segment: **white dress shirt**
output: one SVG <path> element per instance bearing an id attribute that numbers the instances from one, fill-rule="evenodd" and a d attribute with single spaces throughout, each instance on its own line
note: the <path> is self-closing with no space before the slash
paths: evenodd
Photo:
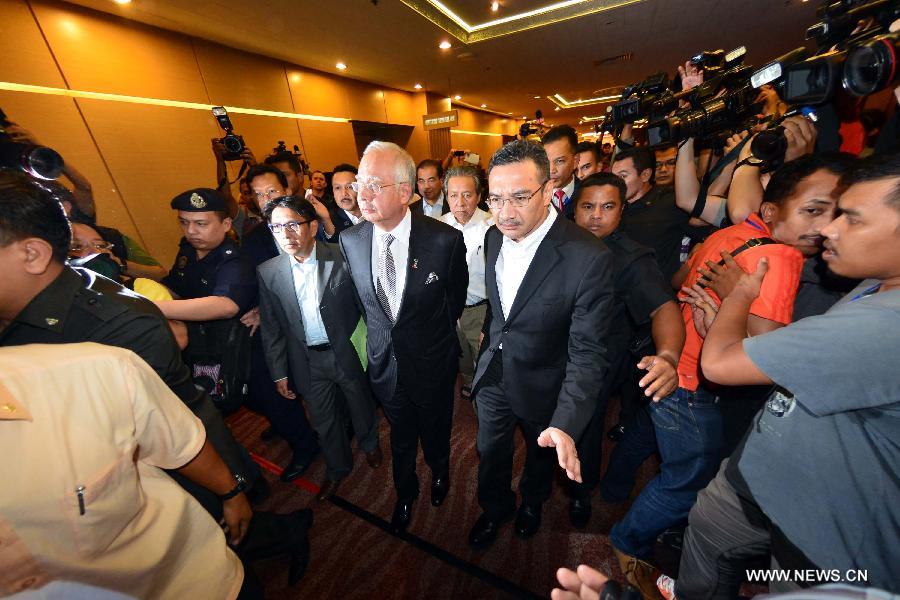
<path id="1" fill-rule="evenodd" d="M 486 298 L 485 267 L 484 240 L 486 232 L 494 223 L 492 215 L 485 211 L 477 208 L 467 224 L 463 225 L 458 222 L 451 211 L 441 217 L 442 221 L 462 232 L 466 248 L 466 259 L 469 275 L 469 284 L 467 290 L 466 306 L 470 306 L 478 303 Z"/>
<path id="2" fill-rule="evenodd" d="M 407 266 L 409 262 L 409 244 L 412 218 L 411 213 L 407 208 L 405 216 L 395 228 L 389 231 L 383 229 L 377 224 L 373 224 L 372 249 L 372 272 L 373 284 L 377 287 L 379 271 L 379 260 L 381 255 L 384 235 L 389 233 L 395 238 L 390 246 L 396 274 L 395 282 L 396 286 L 396 292 L 394 297 L 391 301 L 391 307 L 395 320 L 399 313 L 399 309 L 405 288 L 407 273 Z"/>
<path id="3" fill-rule="evenodd" d="M 573 175 L 570 181 L 567 185 L 562 188 L 564 195 L 562 202 L 561 208 L 565 207 L 569 202 L 571 202 L 574 191 L 576 179 Z M 554 191 L 554 202 L 556 199 L 556 191 L 561 188 L 555 188 Z"/>
<path id="4" fill-rule="evenodd" d="M 358 217 L 347 211 L 343 209 L 341 209 L 346 215 L 349 219 L 353 225 L 355 225 L 359 223 L 363 220 L 361 216 Z"/>
<path id="5" fill-rule="evenodd" d="M 538 247 L 557 218 L 557 211 L 548 209 L 548 216 L 541 225 L 522 240 L 516 242 L 504 236 L 495 269 L 501 306 L 504 318 L 508 318 L 510 310 L 527 271 L 536 254 Z"/>
<path id="6" fill-rule="evenodd" d="M 301 313 L 307 347 L 330 343 L 319 308 L 318 271 L 318 265 L 316 257 L 316 250 L 315 245 L 310 255 L 302 262 L 291 258 L 291 269 L 296 297 Z"/>
<path id="7" fill-rule="evenodd" d="M 444 201 L 444 195 L 442 191 L 440 195 L 433 205 L 429 204 L 423 196 L 421 202 L 422 202 L 423 214 L 432 218 L 439 219 L 442 217 L 442 213 Z"/>

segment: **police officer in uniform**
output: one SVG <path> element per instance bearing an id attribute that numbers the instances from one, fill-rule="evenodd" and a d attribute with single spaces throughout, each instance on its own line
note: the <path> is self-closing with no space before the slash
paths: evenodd
<path id="1" fill-rule="evenodd" d="M 609 342 L 610 354 L 610 375 L 604 383 L 594 416 L 577 445 L 578 455 L 581 460 L 583 483 L 570 482 L 570 520 L 575 527 L 586 527 L 591 515 L 590 493 L 600 479 L 601 453 L 606 408 L 611 392 L 639 384 L 644 396 L 655 399 L 665 398 L 677 385 L 677 366 L 685 336 L 682 316 L 671 289 L 656 263 L 652 250 L 633 241 L 619 228 L 623 211 L 626 186 L 621 178 L 610 173 L 597 173 L 584 178 L 574 196 L 576 223 L 604 241 L 614 256 L 615 303 Z M 619 467 L 618 463 L 632 464 L 620 452 L 618 445 L 610 461 L 609 472 Z M 626 491 L 626 499 L 633 486 L 633 478 Z M 635 457 L 644 451 L 635 448 Z M 602 487 L 606 496 L 606 478 Z M 655 440 L 650 439 L 650 446 L 655 447 Z"/>
<path id="2" fill-rule="evenodd" d="M 238 319 L 258 304 L 255 266 L 228 237 L 232 221 L 227 216 L 225 200 L 215 189 L 197 188 L 178 194 L 170 204 L 176 210 L 184 235 L 172 270 L 162 281 L 178 298 L 155 303 L 167 318 L 182 320 L 188 325 L 189 342 L 184 355 L 192 368 L 195 382 L 208 386 L 213 394 L 221 399 L 221 407 L 227 411 L 236 409 L 244 399 L 242 391 L 246 389 L 273 425 L 273 429 L 290 444 L 294 457 L 282 474 L 282 480 L 289 481 L 302 475 L 318 452 L 318 445 L 300 403 L 287 400 L 276 393 L 262 354 L 252 350 L 259 342 L 249 338 L 255 334 L 258 323 L 245 319 L 243 325 Z"/>

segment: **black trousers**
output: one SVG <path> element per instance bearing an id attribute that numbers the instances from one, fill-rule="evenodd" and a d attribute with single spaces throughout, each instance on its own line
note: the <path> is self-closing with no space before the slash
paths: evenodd
<path id="1" fill-rule="evenodd" d="M 250 388 L 251 408 L 263 414 L 271 424 L 274 431 L 287 441 L 293 452 L 295 462 L 311 458 L 319 450 L 316 436 L 310 425 L 300 400 L 290 400 L 281 396 L 277 391 L 266 363 L 259 331 L 251 339 L 251 355 Z"/>
<path id="2" fill-rule="evenodd" d="M 479 426 L 477 440 L 480 457 L 478 476 L 478 501 L 485 514 L 493 520 L 498 520 L 515 510 L 516 498 L 511 486 L 514 449 L 514 435 L 516 426 L 521 427 L 526 442 L 526 458 L 520 488 L 522 503 L 538 510 L 550 496 L 555 465 L 557 461 L 555 449 L 538 447 L 537 438 L 550 423 L 539 423 L 520 418 L 514 414 L 505 396 L 502 381 L 502 364 L 501 353 L 497 352 L 478 386 L 476 400 Z"/>
<path id="3" fill-rule="evenodd" d="M 392 397 L 382 403 L 384 413 L 391 426 L 390 432 L 393 478 L 399 500 L 408 500 L 417 496 L 419 491 L 418 479 L 416 473 L 416 460 L 418 444 L 421 440 L 424 457 L 434 477 L 444 476 L 449 473 L 450 442 L 453 408 L 453 384 L 454 377 L 449 379 L 440 386 L 439 392 L 427 397 L 417 397 L 412 395 L 398 382 Z"/>

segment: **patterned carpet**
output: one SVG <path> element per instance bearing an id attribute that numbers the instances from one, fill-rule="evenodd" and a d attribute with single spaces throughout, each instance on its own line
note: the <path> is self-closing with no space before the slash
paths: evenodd
<path id="1" fill-rule="evenodd" d="M 477 457 L 475 447 L 476 422 L 472 406 L 461 402 L 455 409 L 451 456 L 451 486 L 447 500 L 439 509 L 430 506 L 430 473 L 420 453 L 418 471 L 422 492 L 415 506 L 407 536 L 397 537 L 385 531 L 395 502 L 391 480 L 388 424 L 382 419 L 380 430 L 385 462 L 377 469 L 369 468 L 362 453 L 357 451 L 354 470 L 341 486 L 334 502 L 316 502 L 315 491 L 324 477 L 324 463 L 319 457 L 302 479 L 285 485 L 271 471 L 290 460 L 290 450 L 283 441 L 263 442 L 258 436 L 269 424 L 260 416 L 244 409 L 227 419 L 238 439 L 261 461 L 273 494 L 260 508 L 283 513 L 310 506 L 315 514 L 310 537 L 312 557 L 305 578 L 293 588 L 287 587 L 287 559 L 273 559 L 256 564 L 256 572 L 264 583 L 268 598 L 364 599 L 547 598 L 555 582 L 556 568 L 586 563 L 622 577 L 607 538 L 611 525 L 623 515 L 628 506 L 603 503 L 595 493 L 592 520 L 586 530 L 574 530 L 570 524 L 561 470 L 551 498 L 544 506 L 542 528 L 530 541 L 516 538 L 511 523 L 503 527 L 495 544 L 485 551 L 473 551 L 467 544 L 468 531 L 480 513 L 476 498 Z M 646 482 L 655 472 L 657 465 L 653 458 L 643 465 L 637 481 Z M 514 474 L 520 474 L 525 445 L 518 436 Z M 614 401 L 608 419 L 616 419 Z"/>

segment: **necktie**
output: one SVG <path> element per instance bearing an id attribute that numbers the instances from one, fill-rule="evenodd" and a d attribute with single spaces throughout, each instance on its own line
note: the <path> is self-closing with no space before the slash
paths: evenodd
<path id="1" fill-rule="evenodd" d="M 565 193 L 563 189 L 557 189 L 554 193 L 555 198 L 556 202 L 555 201 L 556 206 L 560 211 L 563 209 L 564 203 L 563 201 L 565 196 Z"/>
<path id="2" fill-rule="evenodd" d="M 385 234 L 382 238 L 382 244 L 379 259 L 379 272 L 376 287 L 376 294 L 383 309 L 393 322 L 395 318 L 394 312 L 392 307 L 396 293 L 396 274 L 393 255 L 389 247 L 395 238 L 390 234 Z"/>

